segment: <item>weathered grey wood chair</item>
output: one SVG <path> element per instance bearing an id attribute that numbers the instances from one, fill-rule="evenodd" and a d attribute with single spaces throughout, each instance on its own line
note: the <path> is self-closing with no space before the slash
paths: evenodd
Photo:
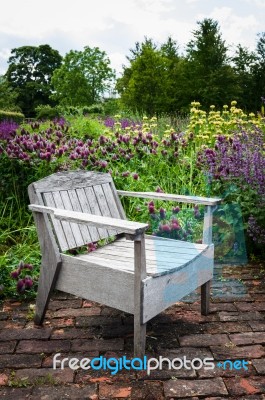
<path id="1" fill-rule="evenodd" d="M 56 173 L 29 186 L 30 208 L 33 211 L 42 253 L 42 261 L 36 305 L 35 323 L 41 325 L 53 288 L 94 301 L 134 314 L 134 346 L 135 356 L 143 357 L 145 349 L 146 322 L 159 313 L 197 288 L 201 285 L 201 312 L 206 315 L 209 310 L 209 299 L 210 281 L 213 275 L 213 259 L 214 247 L 212 243 L 212 209 L 221 199 L 216 199 L 158 193 L 116 191 L 110 174 L 85 171 L 72 171 Z M 118 195 L 164 200 L 205 205 L 203 245 L 144 235 L 149 224 L 127 221 Z M 64 254 L 64 251 L 88 244 L 115 235 L 117 240 L 88 254 L 75 256 Z"/>

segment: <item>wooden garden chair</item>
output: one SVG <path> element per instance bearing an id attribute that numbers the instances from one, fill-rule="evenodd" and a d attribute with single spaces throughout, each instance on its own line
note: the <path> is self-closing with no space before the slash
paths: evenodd
<path id="1" fill-rule="evenodd" d="M 35 324 L 42 324 L 52 291 L 56 289 L 130 313 L 134 315 L 134 356 L 143 357 L 145 349 L 146 322 L 182 298 L 201 286 L 201 311 L 204 316 L 209 312 L 210 288 L 210 281 L 213 275 L 214 247 L 212 243 L 212 216 L 213 208 L 221 199 L 145 192 L 129 192 L 116 190 L 111 177 L 108 173 L 103 173 L 84 171 L 58 172 L 30 185 L 28 190 L 31 203 L 29 207 L 33 212 L 42 254 L 42 262 L 36 304 Z M 205 205 L 203 244 L 199 244 L 145 235 L 148 224 L 128 221 L 118 195 Z M 78 255 L 65 254 L 65 251 L 112 236 L 116 237 L 115 241 L 86 254 Z"/>

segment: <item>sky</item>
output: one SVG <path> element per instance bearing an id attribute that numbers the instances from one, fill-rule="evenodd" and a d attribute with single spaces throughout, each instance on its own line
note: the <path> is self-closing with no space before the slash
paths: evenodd
<path id="1" fill-rule="evenodd" d="M 122 71 L 122 65 L 127 65 L 126 55 L 130 55 L 130 49 L 135 47 L 136 42 L 142 42 L 145 37 L 152 38 L 158 44 L 165 42 L 170 35 L 177 42 L 181 53 L 185 53 L 185 46 L 192 37 L 192 33 L 197 27 L 197 22 L 207 18 L 211 18 L 218 21 L 223 38 L 233 51 L 238 43 L 254 51 L 257 41 L 257 33 L 265 31 L 265 0 L 92 0 L 10 0 L 1 3 L 0 22 L 0 74 L 5 73 L 8 66 L 7 62 L 11 49 L 26 45 L 37 46 L 43 44 L 48 44 L 63 56 L 70 50 L 82 50 L 84 46 L 97 47 L 106 52 L 111 61 L 111 65 L 116 71 L 119 76 Z"/>

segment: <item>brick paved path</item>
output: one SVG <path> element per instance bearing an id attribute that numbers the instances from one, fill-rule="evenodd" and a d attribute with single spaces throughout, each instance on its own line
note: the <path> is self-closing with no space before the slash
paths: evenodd
<path id="1" fill-rule="evenodd" d="M 133 320 L 132 316 L 104 306 L 60 293 L 54 293 L 43 328 L 35 327 L 31 319 L 30 304 L 10 301 L 4 302 L 0 316 L 0 399 L 30 400 L 99 399 L 144 399 L 148 400 L 177 399 L 206 399 L 210 400 L 233 399 L 265 399 L 265 266 L 257 265 L 249 265 L 241 267 L 225 267 L 221 274 L 218 269 L 214 284 L 210 315 L 206 317 L 200 316 L 198 297 L 196 293 L 187 300 L 174 305 L 148 323 L 147 334 L 147 357 L 165 356 L 172 359 L 187 357 L 187 359 L 213 357 L 219 365 L 225 360 L 245 359 L 249 362 L 248 369 L 233 370 L 216 366 L 213 370 L 199 369 L 188 369 L 152 371 L 149 377 L 145 371 L 121 371 L 114 376 L 103 370 L 95 371 L 79 369 L 75 371 L 66 366 L 64 370 L 52 370 L 52 358 L 55 353 L 61 353 L 61 357 L 92 358 L 102 355 L 108 357 L 132 356 Z"/>

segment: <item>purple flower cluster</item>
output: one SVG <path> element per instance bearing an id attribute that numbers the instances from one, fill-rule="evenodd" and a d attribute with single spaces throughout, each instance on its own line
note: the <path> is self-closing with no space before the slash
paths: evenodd
<path id="1" fill-rule="evenodd" d="M 264 133 L 259 129 L 253 127 L 253 133 L 246 132 L 242 129 L 232 137 L 228 138 L 221 135 L 217 138 L 214 149 L 209 148 L 204 150 L 198 157 L 198 166 L 206 168 L 207 170 L 212 176 L 214 180 L 227 181 L 231 183 L 237 183 L 244 190 L 250 188 L 255 191 L 260 195 L 265 195 L 265 158 L 263 153 Z"/>
<path id="2" fill-rule="evenodd" d="M 16 132 L 16 128 L 17 129 L 19 125 L 16 122 L 8 120 L 3 120 L 5 121 L 0 122 L 0 140 L 6 140 L 10 139 L 15 136 Z"/>
<path id="3" fill-rule="evenodd" d="M 31 264 L 20 262 L 17 269 L 11 272 L 10 276 L 17 281 L 17 286 L 16 284 L 17 292 L 19 293 L 23 293 L 26 289 L 30 289 L 33 285 L 33 281 L 31 276 L 25 274 L 25 271 L 29 271 L 28 272 L 32 271 L 33 267 Z"/>
<path id="4" fill-rule="evenodd" d="M 248 229 L 247 227 L 248 234 L 252 239 L 255 242 L 259 244 L 264 244 L 265 242 L 265 229 L 259 226 L 259 225 L 253 215 L 251 215 L 248 220 Z"/>
<path id="5" fill-rule="evenodd" d="M 125 118 L 119 120 L 120 126 L 122 130 L 129 127 L 129 128 L 133 130 L 137 128 L 136 127 L 141 128 L 142 124 L 143 123 L 133 121 Z M 115 119 L 111 117 L 106 117 L 103 122 L 106 127 L 113 129 L 115 128 L 115 123 L 116 123 Z"/>
<path id="6" fill-rule="evenodd" d="M 140 130 L 139 125 L 137 125 L 137 129 L 131 129 L 137 124 L 124 119 L 122 127 L 130 126 L 130 132 L 118 129 L 114 132 L 115 138 L 106 135 L 102 135 L 97 139 L 85 139 L 69 138 L 68 131 L 69 127 L 62 118 L 51 122 L 49 128 L 42 130 L 42 125 L 37 121 L 30 122 L 30 129 L 23 128 L 17 129 L 15 137 L 11 136 L 2 144 L 0 151 L 5 153 L 10 159 L 16 159 L 33 164 L 38 164 L 43 161 L 48 162 L 58 162 L 68 168 L 72 166 L 77 167 L 106 171 L 110 172 L 111 165 L 130 162 L 133 158 L 144 159 L 161 155 L 166 158 L 168 162 L 175 162 L 175 157 L 183 143 L 183 134 L 171 133 L 170 137 L 161 142 L 155 141 L 153 132 L 144 132 Z M 139 175 L 136 171 L 131 173 L 121 173 L 122 178 L 131 175 L 135 181 L 139 179 Z M 110 119 L 108 119 L 108 124 L 111 124 Z M 160 187 L 156 190 L 160 191 Z M 115 124 L 113 129 L 116 129 Z"/>
<path id="7" fill-rule="evenodd" d="M 182 219 L 176 218 L 176 214 L 179 214 L 181 210 L 179 207 L 173 207 L 171 212 L 167 211 L 162 207 L 158 210 L 156 210 L 153 200 L 147 204 L 149 215 L 152 221 L 152 229 L 154 235 L 173 239 L 180 240 L 188 240 L 192 239 L 193 231 L 192 224 L 190 220 L 190 216 L 186 213 L 186 217 L 183 213 Z M 199 210 L 195 205 L 193 212 L 196 219 L 198 219 Z"/>

